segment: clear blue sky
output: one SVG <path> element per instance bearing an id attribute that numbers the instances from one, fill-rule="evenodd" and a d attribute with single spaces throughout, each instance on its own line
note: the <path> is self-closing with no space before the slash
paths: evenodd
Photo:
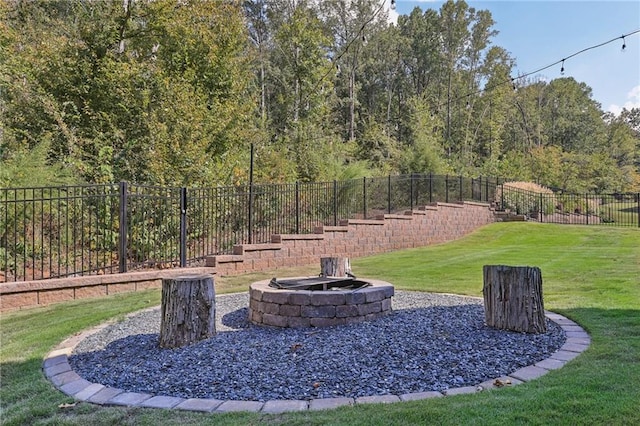
<path id="1" fill-rule="evenodd" d="M 489 10 L 495 22 L 494 28 L 500 32 L 493 40 L 493 44 L 505 48 L 517 62 L 513 77 L 540 69 L 584 49 L 640 29 L 640 0 L 611 1 L 601 0 L 563 1 L 541 0 L 503 0 L 481 1 L 466 0 L 469 6 L 479 10 Z M 609 44 L 583 53 L 567 60 L 564 65 L 565 70 L 564 77 L 570 76 L 592 88 L 593 99 L 600 103 L 603 110 L 618 113 L 622 107 L 640 107 L 640 32 L 625 38 L 626 50 L 622 51 L 623 40 L 619 39 Z M 396 13 L 407 15 L 416 7 L 439 9 L 444 1 L 422 1 L 396 0 Z M 561 77 L 559 64 L 538 74 L 548 81 Z"/>

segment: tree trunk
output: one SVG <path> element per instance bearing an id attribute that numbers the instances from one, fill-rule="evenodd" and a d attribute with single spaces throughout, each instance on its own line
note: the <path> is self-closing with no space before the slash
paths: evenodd
<path id="1" fill-rule="evenodd" d="M 320 275 L 323 277 L 331 276 L 336 277 L 344 277 L 351 276 L 351 270 L 349 258 L 345 257 L 323 257 L 320 259 L 321 267 L 321 271 Z"/>
<path id="2" fill-rule="evenodd" d="M 547 332 L 542 293 L 542 280 L 540 268 L 534 267 L 513 267 L 501 265 L 485 265 L 483 268 L 484 282 L 483 288 L 485 315 L 485 319 L 488 326 L 496 328 L 529 333 L 542 333 Z"/>
<path id="3" fill-rule="evenodd" d="M 161 322 L 159 346 L 163 348 L 175 348 L 185 346 L 213 336 L 216 332 L 215 325 L 215 293 L 213 275 L 187 275 L 163 280 L 162 287 Z"/>

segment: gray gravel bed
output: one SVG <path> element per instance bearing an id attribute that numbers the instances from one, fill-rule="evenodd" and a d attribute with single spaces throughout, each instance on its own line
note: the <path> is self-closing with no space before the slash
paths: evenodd
<path id="1" fill-rule="evenodd" d="M 216 297 L 217 334 L 209 339 L 180 349 L 162 349 L 158 347 L 160 319 L 160 309 L 147 310 L 106 328 L 82 340 L 68 359 L 72 369 L 88 381 L 129 391 L 187 398 L 212 398 L 226 400 L 306 399 L 336 397 L 351 397 L 433 391 L 472 385 L 504 375 L 547 358 L 564 344 L 566 337 L 559 325 L 548 321 L 548 333 L 536 335 L 496 330 L 485 326 L 482 301 L 474 298 L 428 293 L 397 291 L 393 301 L 393 312 L 386 317 L 359 324 L 323 328 L 277 329 L 254 326 L 247 321 L 248 293 L 225 295 Z"/>

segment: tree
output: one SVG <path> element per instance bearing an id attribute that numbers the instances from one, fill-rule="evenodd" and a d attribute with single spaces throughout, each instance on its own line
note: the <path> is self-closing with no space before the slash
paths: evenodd
<path id="1" fill-rule="evenodd" d="M 598 152 L 605 147 L 606 132 L 599 104 L 591 99 L 591 90 L 586 84 L 576 82 L 572 77 L 556 79 L 550 82 L 544 92 L 542 100 L 542 109 L 546 138 L 549 144 L 562 147 L 566 151 L 580 151 L 588 154 Z"/>
<path id="2" fill-rule="evenodd" d="M 444 174 L 450 171 L 446 164 L 444 152 L 441 142 L 441 138 L 443 123 L 439 117 L 424 109 L 425 104 L 420 97 L 416 96 L 410 102 L 412 109 L 411 121 L 412 137 L 412 144 L 404 152 L 404 157 L 400 167 L 401 172 L 406 173 L 425 173 Z"/>
<path id="3" fill-rule="evenodd" d="M 340 101 L 342 105 L 346 104 L 343 114 L 346 125 L 346 138 L 351 141 L 355 139 L 358 117 L 357 110 L 361 77 L 360 72 L 362 65 L 362 53 L 372 35 L 378 31 L 378 27 L 383 26 L 385 17 L 380 5 L 366 0 L 327 0 L 322 10 L 323 16 L 335 40 L 334 53 L 334 64 L 339 70 L 336 76 L 336 90 Z"/>
<path id="4" fill-rule="evenodd" d="M 81 179 L 88 182 L 109 182 L 124 180 L 182 185 L 229 179 L 216 170 L 232 144 L 241 141 L 250 99 L 247 95 L 248 76 L 245 65 L 245 30 L 241 8 L 223 1 L 177 3 L 171 1 L 141 2 L 112 0 L 101 2 L 64 1 L 52 2 L 15 2 L 7 6 L 3 22 L 14 36 L 7 41 L 7 46 L 19 52 L 19 57 L 2 68 L 7 82 L 23 80 L 23 84 L 11 84 L 11 91 L 2 97 L 13 100 L 3 119 L 16 144 L 28 146 L 50 139 L 49 158 L 68 164 Z"/>
<path id="5" fill-rule="evenodd" d="M 607 139 L 608 153 L 615 162 L 616 170 L 618 170 L 620 175 L 616 183 L 615 190 L 621 192 L 632 191 L 640 187 L 640 132 L 634 130 L 629 120 L 631 116 L 631 112 L 626 109 L 618 116 L 608 116 L 608 132 Z"/>

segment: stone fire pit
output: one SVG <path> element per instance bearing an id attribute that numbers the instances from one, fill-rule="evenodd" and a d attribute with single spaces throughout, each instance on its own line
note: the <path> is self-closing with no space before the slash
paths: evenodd
<path id="1" fill-rule="evenodd" d="M 338 279 L 327 277 L 298 277 L 279 280 L 267 280 L 255 282 L 250 285 L 249 321 L 257 325 L 298 328 L 305 327 L 320 327 L 347 324 L 371 320 L 389 313 L 392 308 L 391 299 L 394 294 L 394 286 L 387 282 L 370 279 Z M 279 286 L 286 288 L 275 288 Z"/>

